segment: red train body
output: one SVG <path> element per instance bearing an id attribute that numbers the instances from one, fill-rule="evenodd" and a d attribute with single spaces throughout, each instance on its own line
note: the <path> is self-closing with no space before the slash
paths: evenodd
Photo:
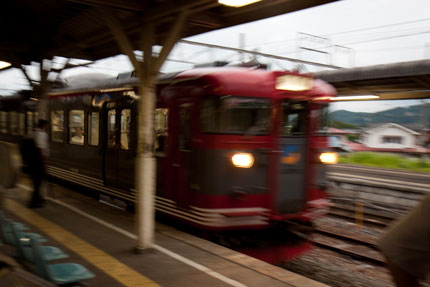
<path id="1" fill-rule="evenodd" d="M 328 150 L 325 129 L 328 99 L 336 93 L 331 86 L 308 75 L 286 72 L 277 72 L 255 69 L 225 67 L 196 69 L 173 75 L 162 76 L 157 87 L 154 149 L 157 162 L 157 180 L 156 211 L 184 222 L 203 230 L 214 232 L 225 241 L 235 242 L 232 246 L 267 261 L 276 262 L 301 252 L 306 244 L 292 247 L 287 243 L 287 226 L 307 225 L 326 212 L 328 205 L 325 195 L 325 163 L 333 162 Z M 52 176 L 94 189 L 105 195 L 128 202 L 134 202 L 134 159 L 136 147 L 137 91 L 137 79 L 129 78 L 98 82 L 89 87 L 69 87 L 49 93 L 51 157 L 48 173 Z M 83 142 L 72 142 L 77 126 L 85 132 Z M 245 244 L 254 235 L 259 243 Z"/>

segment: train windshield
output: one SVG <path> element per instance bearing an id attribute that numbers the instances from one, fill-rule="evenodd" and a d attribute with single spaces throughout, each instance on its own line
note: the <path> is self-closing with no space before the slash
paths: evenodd
<path id="1" fill-rule="evenodd" d="M 319 127 L 316 128 L 316 132 L 319 133 L 325 134 L 328 132 L 329 116 L 329 106 L 327 105 L 323 105 L 320 110 L 320 115 L 318 123 L 320 124 Z"/>
<path id="2" fill-rule="evenodd" d="M 314 104 L 316 105 L 312 105 L 311 118 L 312 123 L 311 128 L 313 133 L 317 135 L 323 135 L 327 134 L 328 130 L 329 116 L 329 106 L 326 104 Z"/>
<path id="3" fill-rule="evenodd" d="M 263 98 L 240 97 L 234 96 L 215 96 L 211 95 L 205 97 L 202 102 L 200 114 L 202 132 L 206 133 L 227 134 L 237 134 L 242 135 L 247 134 L 264 135 L 269 133 L 270 113 L 270 100 Z"/>
<path id="4" fill-rule="evenodd" d="M 303 101 L 297 102 L 299 101 L 287 101 L 282 102 L 282 106 L 283 114 L 281 128 L 281 136 L 302 136 L 306 135 L 308 126 L 307 125 L 308 103 Z"/>

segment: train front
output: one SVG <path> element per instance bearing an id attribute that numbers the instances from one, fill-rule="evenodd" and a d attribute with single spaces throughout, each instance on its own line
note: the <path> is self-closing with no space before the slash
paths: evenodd
<path id="1" fill-rule="evenodd" d="M 309 227 L 314 219 L 327 212 L 328 202 L 325 198 L 324 188 L 325 184 L 324 165 L 335 161 L 335 155 L 327 151 L 327 138 L 325 134 L 327 118 L 327 105 L 329 97 L 334 95 L 334 89 L 322 82 L 295 74 L 254 70 L 235 69 L 205 75 L 206 86 L 199 98 L 198 108 L 195 112 L 199 120 L 195 125 L 191 150 L 189 175 L 191 192 L 189 199 L 190 207 L 202 226 L 216 231 L 219 241 L 230 247 L 269 262 L 276 263 L 300 253 L 309 247 L 309 243 L 303 244 L 303 239 L 296 236 L 290 231 L 305 226 Z"/>

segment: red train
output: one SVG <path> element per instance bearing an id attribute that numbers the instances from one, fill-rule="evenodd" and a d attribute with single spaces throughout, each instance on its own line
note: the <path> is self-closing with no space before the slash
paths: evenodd
<path id="1" fill-rule="evenodd" d="M 303 245 L 295 245 L 296 250 L 289 245 L 289 228 L 310 225 L 313 220 L 326 212 L 328 202 L 325 198 L 325 164 L 336 162 L 336 155 L 328 151 L 326 132 L 328 99 L 336 93 L 330 85 L 310 76 L 291 72 L 278 72 L 246 68 L 223 67 L 195 69 L 172 75 L 161 75 L 157 89 L 157 100 L 154 118 L 155 130 L 154 151 L 157 163 L 156 211 L 185 222 L 218 237 L 223 243 L 270 262 L 278 262 L 303 249 Z M 94 82 L 89 86 L 77 86 L 56 90 L 49 94 L 50 143 L 51 155 L 48 172 L 51 176 L 93 189 L 104 195 L 131 203 L 135 200 L 134 179 L 134 159 L 136 152 L 137 78 L 129 77 Z M 15 126 L 9 112 L 1 111 L 0 126 Z"/>

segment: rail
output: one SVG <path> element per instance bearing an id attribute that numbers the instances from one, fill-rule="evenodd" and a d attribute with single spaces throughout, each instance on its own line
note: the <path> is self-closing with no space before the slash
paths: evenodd
<path id="1" fill-rule="evenodd" d="M 356 259 L 362 261 L 370 262 L 381 266 L 385 266 L 385 262 L 383 257 L 377 250 L 376 243 L 373 241 L 354 238 L 336 232 L 318 228 L 317 233 L 312 240 L 313 244 L 321 248 L 328 249 L 338 253 L 343 254 Z"/>
<path id="2" fill-rule="evenodd" d="M 327 175 L 329 181 L 353 184 L 374 187 L 380 187 L 398 191 L 404 191 L 413 193 L 424 194 L 430 194 L 430 188 L 429 184 L 416 183 L 412 182 L 406 182 L 397 180 L 381 178 L 350 174 L 351 173 L 328 172 Z"/>

